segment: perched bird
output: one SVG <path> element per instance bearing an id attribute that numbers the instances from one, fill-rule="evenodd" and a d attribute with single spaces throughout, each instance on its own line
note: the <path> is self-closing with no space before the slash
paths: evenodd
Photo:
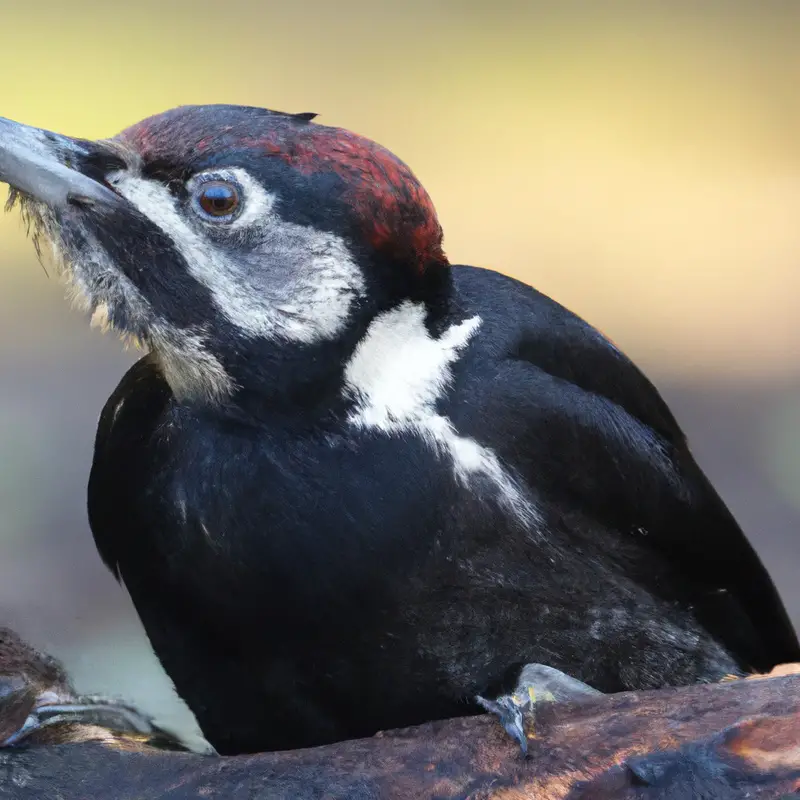
<path id="1" fill-rule="evenodd" d="M 0 124 L 0 177 L 11 185 L 41 245 L 49 242 L 72 286 L 92 314 L 150 351 L 123 377 L 101 414 L 89 484 L 89 518 L 99 553 L 130 593 L 157 655 L 211 743 L 223 754 L 308 746 L 491 708 L 525 745 L 513 714 L 531 695 L 525 674 L 563 674 L 562 693 L 637 689 L 717 679 L 800 659 L 798 641 L 773 584 L 745 536 L 691 455 L 683 433 L 653 385 L 610 341 L 567 309 L 519 281 L 489 270 L 448 264 L 432 200 L 406 165 L 384 148 L 351 132 L 314 123 L 311 116 L 219 104 L 177 108 L 137 123 L 109 141 L 76 140 L 3 120 Z"/>

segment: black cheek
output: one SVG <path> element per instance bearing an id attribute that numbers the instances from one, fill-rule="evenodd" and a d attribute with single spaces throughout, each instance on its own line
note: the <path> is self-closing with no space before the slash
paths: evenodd
<path id="1" fill-rule="evenodd" d="M 101 225 L 93 226 L 92 234 L 111 260 L 133 284 L 150 305 L 156 315 L 175 327 L 187 328 L 215 319 L 218 313 L 210 290 L 191 275 L 183 258 L 166 235 L 142 215 L 135 214 L 120 214 L 104 218 Z"/>

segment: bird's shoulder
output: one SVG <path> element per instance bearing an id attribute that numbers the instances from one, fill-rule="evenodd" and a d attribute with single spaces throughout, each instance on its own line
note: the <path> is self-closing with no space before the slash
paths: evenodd
<path id="1" fill-rule="evenodd" d="M 454 290 L 465 313 L 478 313 L 484 327 L 483 354 L 489 360 L 520 363 L 569 387 L 580 390 L 584 395 L 603 399 L 615 405 L 671 443 L 684 445 L 685 436 L 669 407 L 653 384 L 636 364 L 620 350 L 612 340 L 578 315 L 545 294 L 515 278 L 481 267 L 461 266 L 454 269 Z"/>
<path id="2" fill-rule="evenodd" d="M 136 499 L 145 489 L 154 468 L 152 437 L 163 419 L 172 399 L 172 393 L 152 354 L 148 354 L 131 366 L 104 405 L 98 421 L 88 487 L 88 510 L 90 526 L 101 558 L 111 571 L 119 578 L 119 547 L 126 537 L 128 528 L 136 524 L 129 512 Z"/>
<path id="3" fill-rule="evenodd" d="M 577 315 L 526 284 L 491 271 L 472 267 L 454 269 L 454 291 L 464 313 L 481 316 L 483 336 L 476 336 L 472 366 L 464 371 L 481 377 L 463 388 L 472 401 L 464 405 L 481 408 L 480 420 L 472 419 L 472 436 L 487 431 L 502 456 L 534 486 L 547 505 L 588 514 L 627 542 L 634 540 L 643 557 L 640 579 L 658 593 L 658 578 L 648 577 L 648 564 L 666 564 L 683 581 L 700 620 L 746 662 L 758 667 L 800 655 L 795 633 L 773 583 L 747 537 L 691 453 L 683 431 L 655 385 L 616 345 Z"/>
<path id="4" fill-rule="evenodd" d="M 148 354 L 135 362 L 126 372 L 104 405 L 99 418 L 94 448 L 101 451 L 127 439 L 142 440 L 142 433 L 151 429 L 164 414 L 173 397 L 171 390 L 153 354 Z"/>

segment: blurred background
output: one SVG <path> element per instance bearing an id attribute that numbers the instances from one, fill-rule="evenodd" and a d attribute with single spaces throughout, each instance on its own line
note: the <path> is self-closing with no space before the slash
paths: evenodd
<path id="1" fill-rule="evenodd" d="M 320 122 L 347 127 L 380 141 L 410 163 L 438 205 L 451 260 L 490 267 L 529 281 L 598 326 L 641 365 L 662 391 L 687 431 L 697 457 L 754 541 L 800 624 L 800 247 L 800 4 L 793 0 L 677 2 L 533 2 L 449 0 L 304 0 L 277 2 L 44 3 L 0 1 L 3 67 L 0 115 L 74 135 L 106 137 L 140 118 L 183 103 L 227 102 L 320 113 Z M 128 598 L 101 566 L 86 521 L 85 492 L 97 415 L 134 354 L 69 310 L 61 284 L 41 268 L 15 214 L 0 218 L 0 620 L 64 659 L 81 689 L 121 694 L 186 732 L 194 725 L 151 655 Z"/>

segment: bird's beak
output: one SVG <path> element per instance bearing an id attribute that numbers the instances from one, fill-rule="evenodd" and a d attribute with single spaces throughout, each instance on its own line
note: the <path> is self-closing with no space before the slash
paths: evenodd
<path id="1" fill-rule="evenodd" d="M 101 181 L 89 176 L 83 170 L 98 162 L 98 155 L 111 155 L 111 151 L 98 143 L 75 139 L 25 125 L 0 117 L 0 182 L 6 182 L 14 189 L 43 203 L 53 209 L 62 209 L 70 205 L 83 207 L 114 206 L 122 203 L 122 198 Z"/>

